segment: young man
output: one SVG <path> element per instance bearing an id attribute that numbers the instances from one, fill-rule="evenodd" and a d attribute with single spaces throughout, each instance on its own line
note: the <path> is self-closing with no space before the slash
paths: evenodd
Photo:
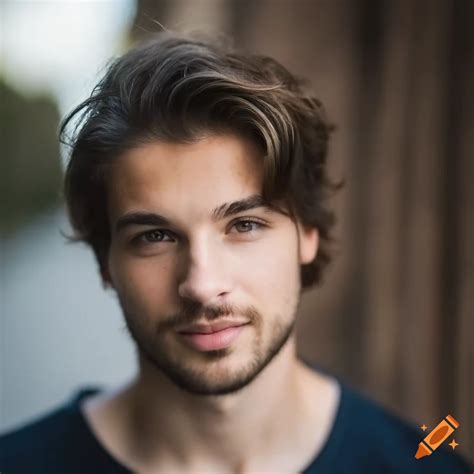
<path id="1" fill-rule="evenodd" d="M 1 439 L 1 473 L 276 473 L 471 472 L 467 464 L 443 448 L 420 460 L 413 456 L 423 436 L 419 432 L 356 393 L 330 375 L 309 367 L 296 357 L 294 325 L 301 292 L 319 282 L 330 255 L 328 246 L 333 219 L 323 200 L 331 186 L 326 176 L 326 157 L 329 128 L 319 102 L 305 93 L 301 83 L 273 59 L 245 54 L 213 44 L 164 33 L 113 62 L 90 98 L 73 111 L 62 126 L 63 135 L 72 118 L 83 114 L 75 133 L 65 181 L 65 195 L 76 238 L 88 243 L 95 253 L 104 283 L 117 293 L 130 334 L 136 345 L 140 371 L 134 379 L 112 392 L 84 391 L 70 403 Z"/>

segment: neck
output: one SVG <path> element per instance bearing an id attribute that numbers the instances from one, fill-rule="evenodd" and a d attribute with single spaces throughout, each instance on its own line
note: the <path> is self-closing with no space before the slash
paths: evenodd
<path id="1" fill-rule="evenodd" d="M 146 361 L 140 360 L 140 374 L 134 383 L 129 387 L 127 397 L 132 407 L 131 413 L 134 427 L 138 431 L 131 438 L 140 440 L 142 453 L 147 450 L 160 457 L 171 452 L 180 459 L 196 459 L 197 456 L 227 459 L 241 456 L 248 458 L 250 453 L 266 452 L 262 444 L 271 444 L 274 434 L 283 432 L 278 427 L 294 418 L 295 412 L 298 408 L 298 381 L 301 363 L 297 360 L 294 337 L 291 337 L 282 349 L 254 381 L 238 392 L 233 394 L 214 396 L 195 395 L 184 391 L 175 385 Z M 143 444 L 143 439 L 147 439 L 148 449 Z"/>
<path id="2" fill-rule="evenodd" d="M 213 396 L 194 395 L 179 388 L 146 361 L 141 361 L 140 375 L 133 389 L 137 410 L 146 413 L 146 419 L 159 420 L 160 431 L 164 432 L 171 446 L 186 446 L 186 451 L 189 452 L 189 446 L 195 446 L 199 439 L 205 445 L 217 447 L 216 442 L 229 449 L 234 444 L 244 440 L 249 443 L 249 432 L 255 432 L 255 426 L 262 426 L 269 423 L 279 405 L 286 406 L 292 399 L 295 386 L 294 381 L 296 360 L 294 339 L 292 338 L 287 343 L 255 380 L 241 390 L 232 394 Z M 193 437 L 193 444 L 183 443 L 183 436 Z"/>
<path id="3" fill-rule="evenodd" d="M 270 471 L 281 470 L 284 463 L 290 463 L 292 472 L 302 467 L 302 460 L 310 461 L 330 430 L 337 406 L 338 388 L 325 377 L 316 374 L 297 359 L 293 334 L 278 354 L 252 382 L 236 393 L 219 396 L 203 396 L 191 394 L 180 389 L 146 361 L 141 360 L 139 376 L 126 386 L 86 403 L 84 410 L 91 425 L 97 436 L 114 456 L 137 472 L 167 472 L 171 470 L 203 472 L 247 472 L 265 469 Z"/>

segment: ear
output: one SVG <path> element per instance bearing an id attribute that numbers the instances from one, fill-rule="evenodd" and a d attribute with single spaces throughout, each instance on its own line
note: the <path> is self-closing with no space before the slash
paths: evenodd
<path id="1" fill-rule="evenodd" d="M 304 226 L 298 222 L 297 224 L 297 228 L 299 243 L 299 254 L 300 264 L 308 264 L 312 262 L 316 257 L 319 244 L 319 235 L 317 229 L 314 227 L 310 227 Z"/>
<path id="2" fill-rule="evenodd" d="M 115 288 L 111 277 L 107 261 L 100 263 L 100 273 L 102 281 L 102 285 L 104 289 L 111 288 Z"/>

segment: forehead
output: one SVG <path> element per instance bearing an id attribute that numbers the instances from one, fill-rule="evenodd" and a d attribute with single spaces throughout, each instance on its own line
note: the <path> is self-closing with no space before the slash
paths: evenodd
<path id="1" fill-rule="evenodd" d="M 222 203 L 236 200 L 261 191 L 263 179 L 263 157 L 260 149 L 249 140 L 233 135 L 217 135 L 201 139 L 191 144 L 181 144 L 158 141 L 149 143 L 133 149 L 118 157 L 107 173 L 107 190 L 110 218 L 114 219 L 126 212 L 144 210 L 157 212 L 162 211 L 172 215 L 179 214 L 183 220 L 199 218 L 207 216 L 209 210 Z"/>

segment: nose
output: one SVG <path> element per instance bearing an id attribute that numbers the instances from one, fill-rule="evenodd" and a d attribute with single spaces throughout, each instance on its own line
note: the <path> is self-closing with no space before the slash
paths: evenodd
<path id="1" fill-rule="evenodd" d="M 218 243 L 211 239 L 201 238 L 198 242 L 196 241 L 189 244 L 184 267 L 184 275 L 178 286 L 178 292 L 181 297 L 201 303 L 203 305 L 222 302 L 223 297 L 230 292 L 230 283 L 226 269 L 229 265 L 220 248 Z"/>

